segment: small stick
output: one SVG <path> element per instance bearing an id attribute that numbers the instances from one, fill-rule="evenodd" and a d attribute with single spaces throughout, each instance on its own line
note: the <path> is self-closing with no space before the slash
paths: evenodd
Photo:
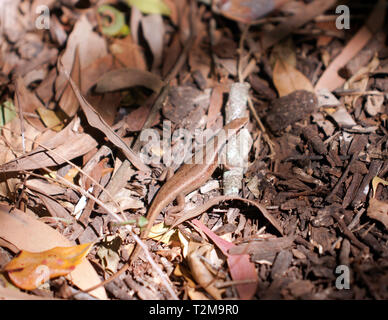
<path id="1" fill-rule="evenodd" d="M 357 239 L 354 234 L 350 231 L 341 217 L 335 212 L 331 212 L 331 214 L 336 221 L 337 221 L 341 228 L 343 232 L 358 248 L 367 253 L 368 251 L 369 253 L 369 247 L 368 247 Z"/>

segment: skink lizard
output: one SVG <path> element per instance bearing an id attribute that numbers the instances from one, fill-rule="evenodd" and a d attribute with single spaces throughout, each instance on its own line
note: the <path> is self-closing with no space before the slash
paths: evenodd
<path id="1" fill-rule="evenodd" d="M 178 170 L 161 188 L 153 200 L 146 216 L 148 223 L 146 227 L 141 234 L 141 239 L 146 239 L 159 213 L 170 203 L 176 199 L 182 204 L 182 200 L 184 200 L 184 196 L 203 185 L 211 176 L 217 167 L 219 154 L 229 139 L 234 135 L 248 122 L 248 118 L 239 118 L 230 122 L 217 134 L 207 142 L 203 149 L 193 156 L 191 163 L 187 163 L 181 166 Z M 141 250 L 140 246 L 136 245 L 128 263 L 114 275 L 108 279 L 102 282 L 98 285 L 86 290 L 87 292 L 93 290 L 97 287 L 106 284 L 119 276 L 128 269 L 128 268 L 137 258 Z"/>
<path id="2" fill-rule="evenodd" d="M 146 239 L 151 229 L 156 218 L 165 207 L 174 200 L 177 199 L 183 210 L 184 196 L 198 188 L 208 181 L 215 170 L 218 166 L 218 156 L 228 140 L 235 134 L 248 122 L 248 118 L 238 118 L 225 125 L 223 129 L 210 140 L 201 151 L 201 155 L 195 154 L 193 157 L 191 163 L 183 164 L 178 170 L 161 188 L 153 200 L 147 215 L 148 224 L 141 234 L 141 239 Z M 136 260 L 141 249 L 137 245 L 130 259 L 132 263 Z M 206 155 L 206 150 L 211 153 Z"/>

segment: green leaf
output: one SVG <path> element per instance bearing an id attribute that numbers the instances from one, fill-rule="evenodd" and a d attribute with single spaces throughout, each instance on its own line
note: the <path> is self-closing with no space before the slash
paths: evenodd
<path id="1" fill-rule="evenodd" d="M 122 12 L 111 6 L 107 5 L 103 5 L 98 8 L 100 15 L 104 17 L 102 25 L 102 31 L 105 35 L 112 36 L 124 36 L 128 35 L 130 31 L 128 27 L 125 22 L 125 16 Z"/>
<path id="2" fill-rule="evenodd" d="M 15 118 L 17 114 L 13 102 L 9 100 L 6 100 L 0 107 L 0 126 L 4 126 L 7 123 L 11 121 Z"/>
<path id="3" fill-rule="evenodd" d="M 171 14 L 170 8 L 162 1 L 164 0 L 126 0 L 126 2 L 130 7 L 134 6 L 142 12 L 142 13 L 147 14 L 160 14 L 168 16 Z"/>

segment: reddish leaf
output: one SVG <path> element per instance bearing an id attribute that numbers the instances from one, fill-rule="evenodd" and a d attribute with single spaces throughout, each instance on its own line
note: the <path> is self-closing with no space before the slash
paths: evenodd
<path id="1" fill-rule="evenodd" d="M 216 245 L 223 253 L 226 256 L 232 279 L 236 281 L 243 280 L 252 280 L 252 283 L 236 285 L 237 290 L 241 299 L 248 300 L 252 298 L 256 292 L 258 279 L 257 273 L 255 269 L 254 265 L 250 260 L 249 255 L 230 255 L 227 251 L 236 245 L 223 239 L 218 236 L 204 225 L 204 224 L 197 220 L 192 220 L 193 224 L 200 228 Z"/>

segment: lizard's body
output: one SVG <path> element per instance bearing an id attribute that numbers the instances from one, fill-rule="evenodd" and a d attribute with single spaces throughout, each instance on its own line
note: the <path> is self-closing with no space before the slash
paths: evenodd
<path id="1" fill-rule="evenodd" d="M 141 239 L 146 239 L 157 217 L 165 207 L 180 196 L 183 197 L 201 186 L 208 181 L 218 165 L 218 156 L 228 140 L 232 136 L 247 123 L 248 118 L 241 118 L 233 120 L 229 123 L 217 134 L 212 138 L 209 141 L 201 152 L 201 156 L 194 155 L 191 162 L 181 166 L 171 179 L 167 180 L 165 184 L 161 188 L 153 200 L 147 215 L 148 224 L 141 234 Z M 133 263 L 138 256 L 141 248 L 137 245 L 130 259 Z M 206 150 L 211 153 L 206 156 Z M 199 163 L 194 163 L 199 161 Z"/>
<path id="2" fill-rule="evenodd" d="M 218 165 L 218 157 L 223 148 L 228 140 L 234 135 L 248 122 L 248 118 L 238 118 L 225 125 L 223 129 L 210 140 L 201 151 L 193 156 L 192 163 L 187 163 L 181 166 L 178 170 L 161 188 L 153 200 L 146 216 L 148 223 L 146 227 L 141 234 L 141 239 L 146 239 L 157 217 L 166 206 L 176 199 L 181 199 L 186 195 L 203 185 L 211 176 Z M 110 278 L 100 283 L 98 286 L 106 284 L 116 278 L 128 269 L 128 268 L 137 258 L 142 248 L 137 244 L 132 254 L 128 263 L 114 275 Z M 96 286 L 86 291 L 95 290 Z M 206 150 L 208 153 L 206 156 Z"/>

